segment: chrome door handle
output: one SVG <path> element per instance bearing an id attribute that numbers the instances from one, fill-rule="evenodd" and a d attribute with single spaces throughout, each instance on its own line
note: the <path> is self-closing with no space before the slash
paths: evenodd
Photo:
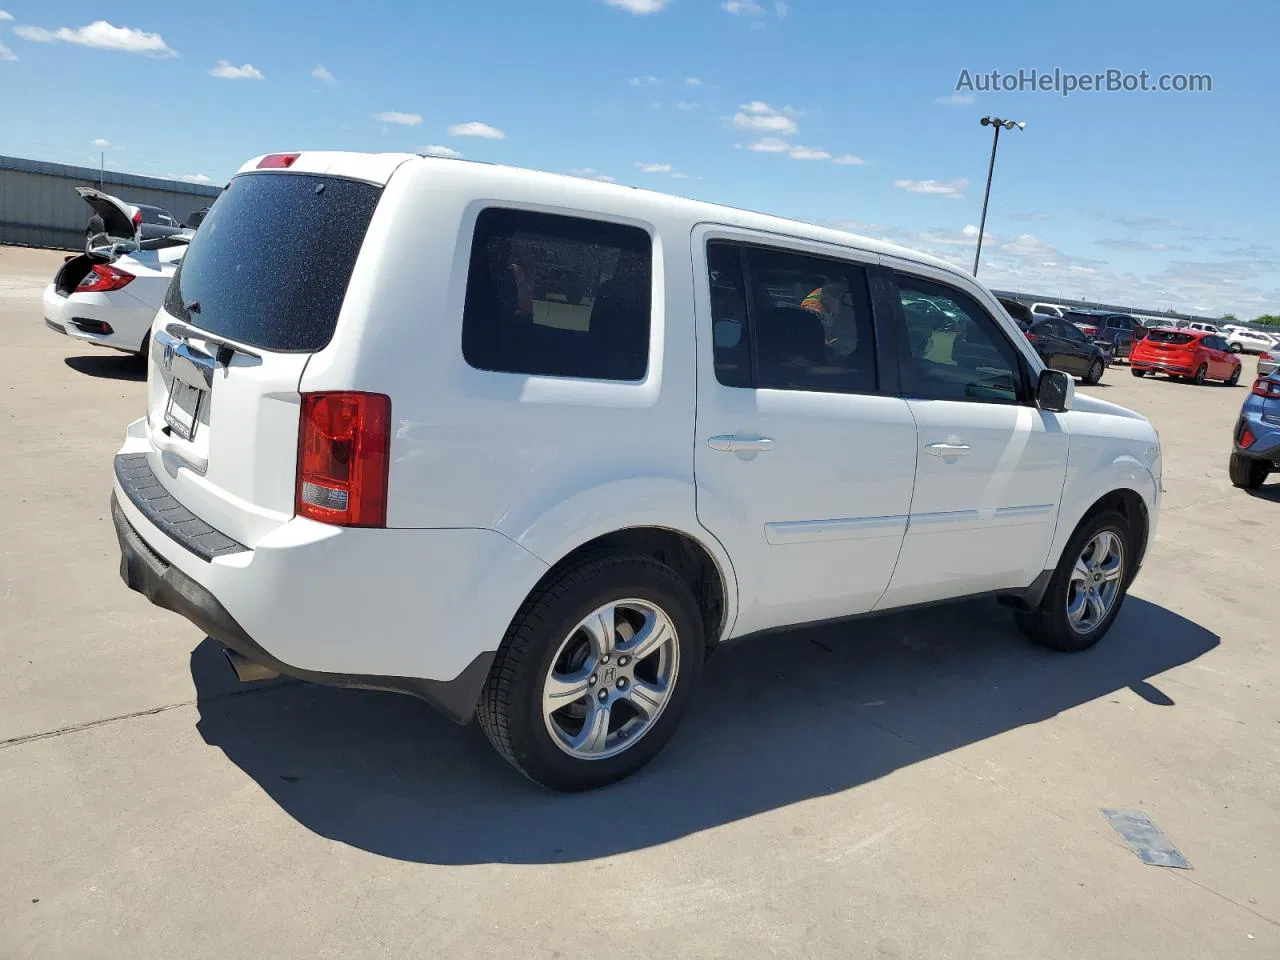
<path id="1" fill-rule="evenodd" d="M 966 444 L 954 444 L 946 442 L 939 442 L 926 445 L 925 450 L 929 453 L 936 456 L 957 456 L 965 454 L 970 450 L 970 446 Z"/>
<path id="2" fill-rule="evenodd" d="M 758 438 L 742 437 L 734 435 L 721 435 L 708 438 L 707 443 L 710 448 L 721 452 L 740 453 L 754 453 L 765 452 L 773 448 L 774 442 L 771 438 Z"/>

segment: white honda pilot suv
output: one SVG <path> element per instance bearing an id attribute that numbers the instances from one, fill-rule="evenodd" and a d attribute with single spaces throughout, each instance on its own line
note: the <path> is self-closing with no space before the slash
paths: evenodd
<path id="1" fill-rule="evenodd" d="M 1154 533 L 1161 496 L 1160 440 L 1146 418 L 1075 392 L 1067 375 L 1047 370 L 989 291 L 947 262 L 825 228 L 608 184 L 470 162 L 414 156 L 306 152 L 258 157 L 237 173 L 194 237 L 152 328 L 146 416 L 131 424 L 116 460 L 112 511 L 128 586 L 189 619 L 223 645 L 242 679 L 275 675 L 416 694 L 462 724 L 476 715 L 493 745 L 528 778 L 558 790 L 592 788 L 635 772 L 667 743 L 694 693 L 707 654 L 728 641 L 764 631 L 979 595 L 1001 598 L 1032 640 L 1065 651 L 1089 648 L 1110 629 Z"/>

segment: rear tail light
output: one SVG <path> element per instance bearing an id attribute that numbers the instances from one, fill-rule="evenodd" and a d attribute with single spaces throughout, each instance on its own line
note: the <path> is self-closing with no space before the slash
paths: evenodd
<path id="1" fill-rule="evenodd" d="M 267 155 L 260 160 L 257 165 L 257 169 L 285 169 L 290 167 L 298 158 L 300 154 L 296 153 L 288 153 L 286 154 L 279 154 Z"/>
<path id="2" fill-rule="evenodd" d="M 1242 428 L 1238 438 L 1238 442 L 1241 447 L 1246 449 L 1252 446 L 1256 439 L 1247 426 L 1242 424 Z"/>
<path id="3" fill-rule="evenodd" d="M 136 210 L 132 218 L 135 234 L 140 231 L 142 222 L 142 214 L 140 210 Z"/>
<path id="4" fill-rule="evenodd" d="M 385 527 L 389 458 L 391 402 L 386 395 L 351 392 L 306 393 L 302 397 L 296 494 L 296 514 L 324 523 L 346 526 Z"/>
<path id="5" fill-rule="evenodd" d="M 1097 336 L 1099 332 L 1099 328 L 1092 326 L 1085 326 L 1081 328 L 1084 334 L 1089 337 L 1093 337 Z"/>
<path id="6" fill-rule="evenodd" d="M 108 292 L 121 289 L 128 284 L 135 278 L 133 274 L 111 265 L 95 264 L 90 271 L 80 282 L 76 289 L 76 293 L 97 293 Z"/>
<path id="7" fill-rule="evenodd" d="M 1280 382 L 1273 381 L 1267 378 L 1258 378 L 1253 385 L 1251 393 L 1265 398 L 1274 399 L 1280 399 Z"/>

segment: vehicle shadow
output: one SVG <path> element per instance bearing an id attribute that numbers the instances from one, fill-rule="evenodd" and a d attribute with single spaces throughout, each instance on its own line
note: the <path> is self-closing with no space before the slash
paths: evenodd
<path id="1" fill-rule="evenodd" d="M 146 359 L 139 355 L 113 352 L 63 358 L 66 366 L 79 373 L 90 377 L 135 382 L 145 381 L 147 377 Z"/>
<path id="2" fill-rule="evenodd" d="M 1245 491 L 1248 495 L 1257 499 L 1280 503 L 1280 482 L 1274 482 L 1252 490 Z"/>
<path id="3" fill-rule="evenodd" d="M 756 638 L 709 660 L 699 693 L 674 740 L 651 765 L 629 780 L 590 794 L 556 795 L 529 784 L 499 758 L 476 724 L 460 729 L 415 699 L 395 694 L 338 690 L 288 680 L 241 696 L 216 643 L 207 639 L 191 655 L 203 739 L 221 750 L 298 822 L 322 836 L 395 859 L 442 864 L 569 862 L 653 846 L 781 806 L 854 788 L 914 763 L 1049 717 L 1127 686 L 1154 706 L 1174 703 L 1146 679 L 1199 657 L 1220 642 L 1213 633 L 1159 606 L 1130 597 L 1111 633 L 1099 646 L 1083 654 L 1062 655 L 1031 646 L 1018 634 L 1006 609 L 985 601 Z"/>

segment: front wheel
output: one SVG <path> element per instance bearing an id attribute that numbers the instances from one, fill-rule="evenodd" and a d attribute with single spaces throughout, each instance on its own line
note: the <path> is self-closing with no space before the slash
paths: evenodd
<path id="1" fill-rule="evenodd" d="M 1039 606 L 1034 611 L 1019 611 L 1016 616 L 1019 627 L 1034 642 L 1059 651 L 1076 652 L 1091 648 L 1107 633 L 1118 614 L 1131 580 L 1135 552 L 1129 525 L 1122 514 L 1106 512 L 1084 519 L 1067 544 Z"/>
<path id="2" fill-rule="evenodd" d="M 1095 359 L 1091 365 L 1088 372 L 1084 378 L 1084 383 L 1091 386 L 1098 384 L 1102 378 L 1104 370 L 1104 365 L 1101 360 Z"/>
<path id="3" fill-rule="evenodd" d="M 1225 384 L 1230 387 L 1234 387 L 1238 384 L 1241 373 L 1242 365 L 1238 365 L 1234 370 L 1230 377 L 1225 382 Z"/>
<path id="4" fill-rule="evenodd" d="M 699 679 L 705 650 L 703 622 L 693 595 L 681 577 L 666 565 L 646 556 L 621 554 L 592 557 L 554 577 L 531 595 L 511 623 L 485 685 L 477 713 L 482 729 L 498 752 L 532 781 L 557 791 L 576 791 L 600 787 L 630 775 L 651 760 L 672 736 Z"/>
<path id="5" fill-rule="evenodd" d="M 1239 488 L 1249 490 L 1257 489 L 1267 478 L 1270 472 L 1270 466 L 1268 462 L 1232 452 L 1229 462 L 1229 477 L 1233 485 Z"/>

